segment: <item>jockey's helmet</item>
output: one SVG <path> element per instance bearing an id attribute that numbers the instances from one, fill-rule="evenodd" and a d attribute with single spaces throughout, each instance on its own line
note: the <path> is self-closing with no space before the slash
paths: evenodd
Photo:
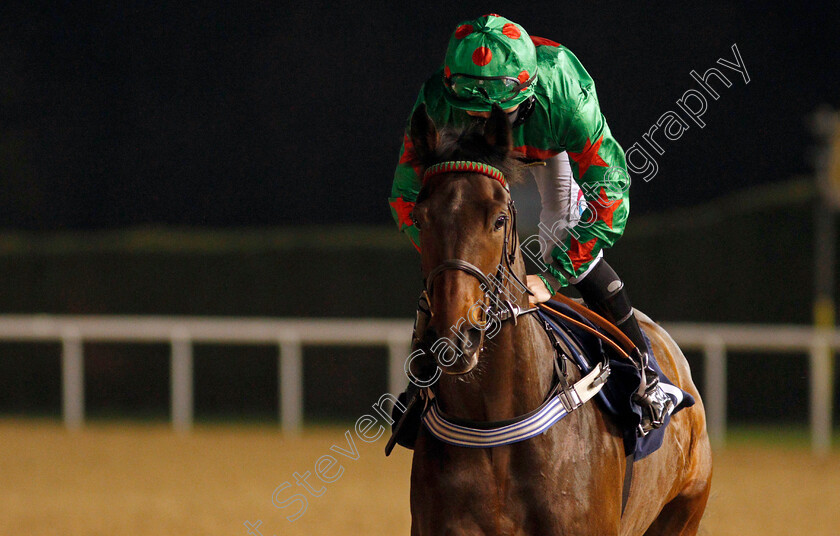
<path id="1" fill-rule="evenodd" d="M 453 106 L 469 111 L 489 111 L 495 103 L 504 109 L 518 105 L 534 94 L 534 84 L 538 76 L 537 69 L 536 49 L 530 37 L 520 25 L 496 14 L 488 14 L 477 19 L 459 24 L 450 39 L 444 62 L 444 80 L 446 100 Z"/>

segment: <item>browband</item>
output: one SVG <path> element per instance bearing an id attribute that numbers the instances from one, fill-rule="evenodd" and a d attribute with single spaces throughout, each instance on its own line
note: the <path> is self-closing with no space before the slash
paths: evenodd
<path id="1" fill-rule="evenodd" d="M 497 181 L 509 192 L 510 188 L 503 174 L 499 169 L 484 163 L 472 161 L 445 161 L 431 166 L 427 168 L 423 176 L 422 182 L 424 184 L 432 177 L 442 173 L 463 172 L 468 172 L 482 174 Z"/>

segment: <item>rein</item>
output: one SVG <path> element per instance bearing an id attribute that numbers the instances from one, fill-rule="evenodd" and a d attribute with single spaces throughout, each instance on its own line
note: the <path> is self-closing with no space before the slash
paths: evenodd
<path id="1" fill-rule="evenodd" d="M 555 315 L 599 338 L 610 346 L 621 356 L 627 359 L 631 359 L 626 351 L 612 339 L 595 329 L 567 315 L 562 313 L 543 303 L 539 303 L 538 307 Z M 563 295 L 557 294 L 553 298 L 569 306 L 574 310 L 598 326 L 605 329 L 611 334 L 615 336 L 609 328 L 617 329 L 607 320 Z M 636 348 L 624 334 L 619 331 L 624 339 L 629 343 L 631 348 Z"/>

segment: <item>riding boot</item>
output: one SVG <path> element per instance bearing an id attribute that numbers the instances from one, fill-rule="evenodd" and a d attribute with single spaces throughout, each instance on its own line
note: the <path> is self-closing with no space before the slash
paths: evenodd
<path id="1" fill-rule="evenodd" d="M 658 375 L 650 365 L 648 345 L 635 316 L 623 283 L 607 262 L 602 257 L 585 277 L 574 284 L 590 308 L 613 323 L 629 338 L 636 348 L 630 355 L 631 360 L 639 371 L 641 378 L 640 385 L 633 397 L 643 411 L 640 429 L 642 435 L 662 426 L 665 418 L 673 409 L 673 400 L 660 388 Z"/>
<path id="2" fill-rule="evenodd" d="M 635 315 L 631 312 L 630 316 L 623 322 L 616 323 L 617 327 L 633 342 L 637 348 L 630 354 L 642 377 L 638 391 L 633 396 L 634 400 L 645 410 L 640 426 L 641 434 L 645 435 L 652 430 L 663 426 L 665 417 L 673 410 L 673 401 L 659 385 L 659 376 L 650 365 L 650 360 L 647 345 Z"/>

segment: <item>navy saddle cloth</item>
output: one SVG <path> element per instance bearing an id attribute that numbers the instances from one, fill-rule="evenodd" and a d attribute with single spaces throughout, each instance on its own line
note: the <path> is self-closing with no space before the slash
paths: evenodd
<path id="1" fill-rule="evenodd" d="M 540 317 L 547 322 L 570 349 L 571 356 L 584 371 L 591 370 L 593 364 L 602 361 L 605 353 L 609 359 L 611 373 L 605 385 L 597 396 L 602 408 L 616 420 L 622 430 L 626 456 L 633 452 L 635 460 L 639 460 L 654 452 L 661 446 L 670 417 L 682 409 L 694 405 L 695 401 L 691 395 L 675 386 L 662 372 L 651 349 L 649 341 L 645 335 L 652 366 L 659 376 L 664 391 L 673 399 L 675 407 L 671 414 L 666 417 L 664 425 L 642 437 L 637 436 L 638 425 L 641 421 L 642 409 L 631 399 L 640 384 L 641 376 L 635 366 L 624 359 L 617 359 L 613 350 L 605 348 L 601 339 L 581 328 L 570 324 L 550 313 L 539 310 Z M 559 302 L 551 301 L 550 306 L 558 311 L 600 331 L 598 327 L 566 305 Z M 576 351 L 573 341 L 582 349 L 583 355 Z"/>

